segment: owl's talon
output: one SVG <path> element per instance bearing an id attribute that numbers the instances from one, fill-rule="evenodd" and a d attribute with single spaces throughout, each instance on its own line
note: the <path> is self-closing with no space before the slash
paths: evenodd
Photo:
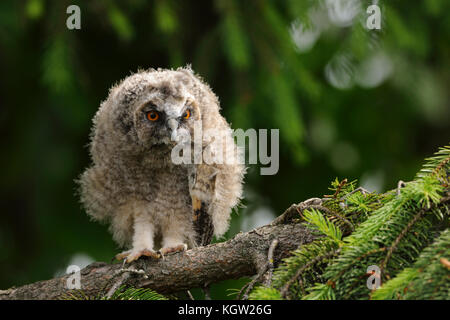
<path id="1" fill-rule="evenodd" d="M 131 250 L 127 250 L 129 251 L 125 251 L 116 255 L 115 258 L 115 259 L 120 261 L 121 260 L 125 260 L 127 256 L 131 253 Z"/>
<path id="2" fill-rule="evenodd" d="M 152 250 L 148 249 L 143 249 L 141 250 L 129 250 L 116 255 L 115 259 L 119 260 L 123 260 L 127 263 L 129 263 L 138 259 L 143 256 L 152 257 L 150 258 L 158 259 L 161 257 L 158 253 Z"/>
<path id="3" fill-rule="evenodd" d="M 185 244 L 181 244 L 176 246 L 170 247 L 166 247 L 162 248 L 157 252 L 164 258 L 165 255 L 179 252 L 183 252 L 187 250 L 187 245 Z"/>

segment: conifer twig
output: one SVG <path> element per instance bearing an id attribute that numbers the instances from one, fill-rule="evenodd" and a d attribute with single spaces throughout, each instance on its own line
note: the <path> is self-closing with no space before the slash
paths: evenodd
<path id="1" fill-rule="evenodd" d="M 284 299 L 288 298 L 288 292 L 291 285 L 301 276 L 303 272 L 319 262 L 332 257 L 338 254 L 340 254 L 339 253 L 341 249 L 337 249 L 329 252 L 323 255 L 317 257 L 307 263 L 297 270 L 296 274 L 284 285 L 280 291 L 281 295 Z"/>
<path id="2" fill-rule="evenodd" d="M 141 269 L 139 270 L 131 268 L 124 268 L 126 259 L 125 261 L 125 258 L 124 261 L 122 265 L 122 268 L 116 271 L 114 275 L 121 275 L 121 276 L 118 281 L 115 282 L 108 291 L 106 295 L 106 296 L 109 300 L 113 295 L 116 290 L 132 275 L 130 274 L 136 274 L 143 275 L 144 279 L 148 278 L 145 273 L 145 271 Z M 113 278 L 111 280 L 115 278 L 113 276 Z"/>
<path id="3" fill-rule="evenodd" d="M 359 187 L 354 190 L 350 192 L 349 192 L 342 197 L 341 196 L 340 200 L 344 200 L 345 199 L 351 195 L 357 192 L 361 192 L 364 195 L 370 193 L 369 191 L 362 187 Z"/>
<path id="4" fill-rule="evenodd" d="M 405 227 L 399 234 L 397 237 L 388 249 L 388 251 L 385 258 L 381 264 L 380 267 L 380 274 L 383 275 L 384 270 L 393 253 L 396 249 L 398 246 L 400 242 L 413 226 L 424 214 L 436 206 L 433 206 L 433 205 L 428 208 L 422 208 Z M 441 199 L 440 204 L 447 203 L 450 199 L 450 197 L 445 197 Z"/>
<path id="5" fill-rule="evenodd" d="M 346 178 L 343 180 L 342 180 L 336 189 L 335 194 L 334 192 L 333 198 L 336 199 L 338 194 L 339 194 L 342 189 L 348 181 Z"/>
<path id="6" fill-rule="evenodd" d="M 445 166 L 450 162 L 450 156 L 448 156 L 439 162 L 439 163 L 435 168 L 431 174 L 433 176 L 437 175 L 438 172 Z"/>
<path id="7" fill-rule="evenodd" d="M 401 240 L 407 233 L 412 227 L 423 215 L 426 211 L 422 209 L 423 210 L 420 210 L 406 226 L 400 233 L 388 249 L 385 259 L 383 261 L 380 266 L 380 274 L 383 275 L 384 271 L 385 268 L 393 253 L 396 249 Z"/>
<path id="8" fill-rule="evenodd" d="M 186 290 L 186 292 L 190 300 L 195 300 L 193 296 L 190 291 L 191 290 Z"/>
<path id="9" fill-rule="evenodd" d="M 244 285 L 240 290 L 236 297 L 237 300 L 240 300 L 242 295 L 242 300 L 247 300 L 249 292 L 253 289 L 254 285 L 260 280 L 267 271 L 268 269 L 268 265 L 265 265 L 253 279 L 249 282 Z M 245 289 L 245 293 L 244 291 Z"/>
<path id="10" fill-rule="evenodd" d="M 277 245 L 278 245 L 278 241 L 279 240 L 276 239 L 272 240 L 272 241 L 268 251 L 268 255 L 267 262 L 261 269 L 259 272 L 252 280 L 242 287 L 237 296 L 238 300 L 241 296 L 245 288 L 245 292 L 241 299 L 246 300 L 247 300 L 250 292 L 253 288 L 256 283 L 261 280 L 266 272 L 269 272 L 268 277 L 268 279 L 269 283 L 265 286 L 270 285 L 270 283 L 274 266 L 274 251 Z"/>
<path id="11" fill-rule="evenodd" d="M 384 247 L 380 247 L 368 251 L 356 258 L 356 261 L 360 261 L 366 257 L 370 255 L 378 252 L 382 252 L 386 250 L 388 248 Z M 355 265 L 350 265 L 347 267 L 342 269 L 332 280 L 333 281 L 334 281 L 341 276 L 350 268 Z"/>
<path id="12" fill-rule="evenodd" d="M 266 286 L 270 286 L 271 284 L 273 274 L 274 264 L 274 251 L 276 247 L 278 244 L 278 240 L 276 239 L 274 239 L 271 244 L 268 251 L 268 271 L 267 278 L 265 284 Z"/>
<path id="13" fill-rule="evenodd" d="M 130 273 L 129 272 L 125 272 L 121 274 L 121 276 L 117 282 L 115 282 L 113 286 L 109 289 L 107 295 L 106 293 L 106 298 L 109 299 L 113 296 L 114 292 L 116 292 L 119 287 L 130 277 Z"/>
<path id="14" fill-rule="evenodd" d="M 314 209 L 322 211 L 326 213 L 332 217 L 336 217 L 337 218 L 347 225 L 350 229 L 350 231 L 354 231 L 354 227 L 352 223 L 347 219 L 338 213 L 322 205 L 310 205 L 301 211 L 309 209 Z"/>

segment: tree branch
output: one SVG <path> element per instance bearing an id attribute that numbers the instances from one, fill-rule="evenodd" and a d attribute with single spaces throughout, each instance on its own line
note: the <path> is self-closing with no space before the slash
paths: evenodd
<path id="1" fill-rule="evenodd" d="M 260 266 L 267 261 L 259 261 L 266 258 L 273 239 L 278 239 L 278 244 L 273 257 L 275 263 L 286 257 L 301 245 L 310 242 L 315 238 L 306 227 L 300 223 L 280 224 L 263 226 L 246 233 L 239 233 L 234 238 L 222 243 L 217 243 L 166 256 L 164 259 L 154 260 L 150 258 L 143 258 L 123 267 L 122 263 L 108 264 L 101 262 L 93 263 L 80 271 L 81 287 L 83 294 L 89 297 L 95 297 L 106 295 L 117 283 L 138 288 L 150 288 L 160 293 L 169 294 L 198 287 L 228 279 L 233 279 L 257 274 Z M 15 299 L 60 299 L 75 291 L 67 288 L 67 281 L 71 274 L 60 277 L 6 290 L 0 290 L 0 300 Z"/>

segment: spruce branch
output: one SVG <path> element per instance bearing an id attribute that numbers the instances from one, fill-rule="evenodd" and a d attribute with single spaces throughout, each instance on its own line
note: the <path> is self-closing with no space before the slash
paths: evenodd
<path id="1" fill-rule="evenodd" d="M 385 299 L 450 299 L 450 265 L 445 264 L 450 256 L 450 228 L 440 234 L 429 246 L 424 249 L 415 263 L 411 266 L 406 268 L 393 278 L 385 283 L 378 289 L 373 292 L 371 298 L 376 300 Z"/>
<path id="2" fill-rule="evenodd" d="M 380 272 L 383 277 L 385 268 L 394 251 L 395 251 L 400 242 L 411 229 L 418 220 L 424 216 L 424 214 L 430 211 L 437 206 L 447 204 L 450 202 L 450 198 L 448 195 L 447 197 L 443 197 L 438 205 L 432 205 L 428 208 L 423 208 L 415 215 L 413 217 L 410 221 L 400 233 L 394 241 L 389 247 L 385 258 L 380 266 Z"/>
<path id="3" fill-rule="evenodd" d="M 309 205 L 308 207 L 302 210 L 313 209 L 319 210 L 325 213 L 331 218 L 336 218 L 343 222 L 344 224 L 348 226 L 349 230 L 352 231 L 354 230 L 354 225 L 347 219 L 342 215 L 337 212 L 330 209 L 322 205 Z"/>
<path id="4" fill-rule="evenodd" d="M 416 215 L 415 214 L 411 220 L 400 233 L 394 241 L 388 248 L 386 256 L 380 266 L 380 272 L 382 276 L 384 275 L 384 271 L 387 264 L 393 253 L 396 249 L 398 245 L 400 242 L 410 230 L 417 221 L 423 216 L 426 211 L 425 209 L 421 209 Z"/>
<path id="5" fill-rule="evenodd" d="M 339 254 L 340 250 L 341 249 L 337 249 L 337 250 L 332 251 L 325 254 L 317 257 L 312 260 L 300 268 L 296 273 L 283 287 L 280 291 L 283 298 L 288 298 L 288 292 L 291 285 L 301 276 L 304 271 L 310 268 L 316 264 L 320 262 L 333 257 Z"/>

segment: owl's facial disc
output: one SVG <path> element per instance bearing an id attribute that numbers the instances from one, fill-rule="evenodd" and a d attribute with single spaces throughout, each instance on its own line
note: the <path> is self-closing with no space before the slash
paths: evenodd
<path id="1" fill-rule="evenodd" d="M 141 107 L 137 109 L 136 118 L 136 127 L 139 139 L 139 143 L 145 146 L 150 147 L 158 145 L 161 146 L 166 145 L 169 149 L 177 144 L 189 141 L 190 133 L 191 120 L 193 120 L 195 114 L 192 106 L 184 101 L 175 101 L 171 100 L 167 101 L 156 100 L 152 99 L 144 103 Z"/>

